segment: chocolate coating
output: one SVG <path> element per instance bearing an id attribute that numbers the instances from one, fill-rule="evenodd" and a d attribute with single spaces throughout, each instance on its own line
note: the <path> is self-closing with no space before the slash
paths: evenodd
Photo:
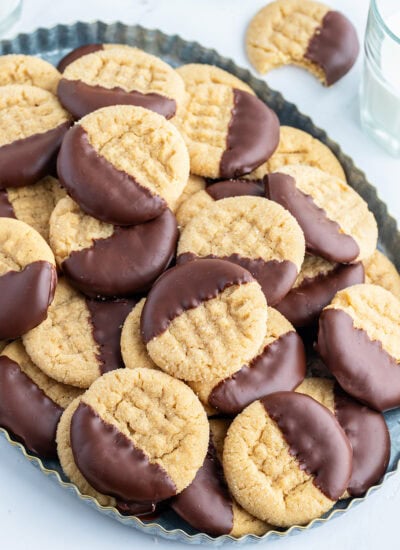
<path id="1" fill-rule="evenodd" d="M 370 339 L 366 331 L 354 327 L 352 317 L 343 310 L 330 308 L 323 311 L 320 317 L 317 349 L 326 364 L 342 388 L 353 397 L 379 411 L 384 411 L 400 406 L 400 366 L 392 356 L 384 350 L 380 341 Z"/>
<path id="2" fill-rule="evenodd" d="M 359 53 L 359 43 L 356 30 L 351 22 L 342 14 L 336 11 L 328 11 L 322 21 L 322 26 L 318 28 L 309 43 L 304 57 L 309 60 L 315 63 L 322 68 L 325 74 L 326 84 L 331 85 L 344 76 L 351 68 L 354 64 Z"/>
<path id="3" fill-rule="evenodd" d="M 228 129 L 226 149 L 222 155 L 220 163 L 220 176 L 227 179 L 239 177 L 250 172 L 269 159 L 278 146 L 279 140 L 279 121 L 275 113 L 261 100 L 245 91 L 233 89 L 234 101 L 231 118 Z"/>
<path id="4" fill-rule="evenodd" d="M 244 366 L 230 377 L 223 380 L 215 386 L 209 396 L 208 403 L 219 412 L 231 415 L 235 415 L 239 413 L 248 405 L 254 401 L 274 392 L 294 390 L 304 379 L 306 372 L 306 359 L 304 347 L 301 339 L 296 332 L 292 331 L 281 336 L 265 347 L 263 351 L 251 361 L 249 365 Z"/>
<path id="5" fill-rule="evenodd" d="M 333 414 L 325 407 L 307 395 L 294 392 L 277 392 L 264 397 L 261 402 L 267 413 L 277 424 L 290 448 L 290 454 L 296 458 L 299 463 L 299 467 L 313 477 L 313 483 L 325 496 L 333 501 L 338 500 L 347 488 L 352 469 L 352 449 L 349 441 Z"/>
<path id="6" fill-rule="evenodd" d="M 171 497 L 176 494 L 176 486 L 165 470 L 158 463 L 151 463 L 145 453 L 114 426 L 103 421 L 97 413 L 87 404 L 81 402 L 72 417 L 70 432 L 72 449 L 75 463 L 86 480 L 98 491 L 124 501 L 147 502 L 153 502 Z"/>
<path id="7" fill-rule="evenodd" d="M 167 207 L 165 200 L 157 195 L 153 195 L 149 189 L 143 186 L 132 177 L 125 172 L 116 168 L 96 151 L 89 141 L 88 135 L 81 125 L 77 124 L 68 131 L 63 141 L 57 161 L 57 170 L 60 181 L 70 195 L 87 214 L 105 222 L 118 225 L 133 225 L 143 223 L 159 216 Z"/>
<path id="8" fill-rule="evenodd" d="M 133 105 L 142 107 L 158 113 L 168 119 L 175 115 L 177 106 L 175 100 L 157 93 L 142 93 L 136 90 L 126 91 L 118 86 L 110 89 L 99 85 L 90 85 L 78 80 L 69 80 L 61 77 L 57 90 L 58 97 L 63 106 L 69 111 L 76 120 L 102 107 L 117 105 Z"/>
<path id="9" fill-rule="evenodd" d="M 0 147 L 0 188 L 3 189 L 9 187 L 19 187 L 33 184 L 45 176 L 53 172 L 57 156 L 62 140 L 70 125 L 69 121 L 52 129 L 42 133 L 32 135 L 26 138 L 20 139 Z"/>
<path id="10" fill-rule="evenodd" d="M 151 519 L 141 516 L 148 516 L 153 515 L 156 510 L 156 504 L 152 502 L 146 503 L 148 502 L 141 503 L 135 502 L 131 502 L 117 501 L 116 507 L 121 514 L 126 515 L 133 516 L 142 517 L 142 519 Z"/>
<path id="11" fill-rule="evenodd" d="M 275 307 L 296 327 L 302 327 L 311 325 L 317 320 L 323 308 L 329 304 L 338 291 L 356 284 L 364 283 L 364 268 L 361 262 L 348 265 L 339 264 L 332 270 L 325 274 L 316 275 L 316 277 L 304 279 L 300 285 L 291 289 L 289 293 Z"/>
<path id="12" fill-rule="evenodd" d="M 264 176 L 266 197 L 280 204 L 294 216 L 303 230 L 306 242 L 307 251 L 333 262 L 347 263 L 356 259 L 360 252 L 359 246 L 351 236 L 341 232 L 339 224 L 328 218 L 326 212 L 315 204 L 312 197 L 299 190 L 296 186 L 295 179 L 289 175 L 278 172 Z"/>
<path id="13" fill-rule="evenodd" d="M 252 275 L 259 283 L 267 299 L 268 305 L 273 306 L 282 300 L 282 299 L 290 289 L 294 283 L 298 274 L 297 267 L 293 262 L 286 260 L 282 261 L 274 260 L 266 261 L 260 258 L 255 259 L 245 258 L 238 254 L 233 254 L 221 257 L 212 254 L 200 257 L 190 252 L 186 252 L 178 256 L 177 261 L 179 265 L 196 260 L 213 259 L 218 259 L 228 261 L 238 265 L 249 271 Z"/>
<path id="14" fill-rule="evenodd" d="M 227 180 L 216 183 L 207 187 L 205 191 L 216 201 L 226 198 L 238 196 L 249 196 L 247 195 L 264 197 L 264 186 L 255 180 L 239 180 Z"/>
<path id="15" fill-rule="evenodd" d="M 0 189 L 0 217 L 14 218 L 15 219 L 16 218 L 15 213 L 13 207 L 8 198 L 8 194 L 6 189 Z"/>
<path id="16" fill-rule="evenodd" d="M 379 482 L 386 470 L 390 455 L 390 435 L 383 415 L 348 397 L 339 387 L 335 387 L 335 415 L 350 441 L 353 451 L 353 467 L 348 489 L 350 495 L 356 497 L 362 496 L 369 488 Z"/>
<path id="17" fill-rule="evenodd" d="M 161 216 L 147 223 L 130 227 L 115 227 L 114 232 L 109 238 L 95 240 L 92 247 L 73 252 L 62 264 L 62 269 L 66 275 L 75 286 L 89 297 L 105 296 L 109 297 L 120 296 L 127 296 L 146 291 L 154 281 L 168 266 L 174 255 L 178 235 L 178 231 L 175 217 L 170 210 L 166 210 Z"/>
<path id="18" fill-rule="evenodd" d="M 73 62 L 82 57 L 91 53 L 98 51 L 103 50 L 103 44 L 86 44 L 76 48 L 70 52 L 59 61 L 57 68 L 60 73 L 63 73 L 66 67 Z"/>
<path id="19" fill-rule="evenodd" d="M 0 425 L 15 434 L 25 445 L 29 450 L 42 456 L 49 457 L 56 456 L 56 429 L 63 410 L 55 403 L 22 371 L 17 363 L 6 356 L 0 356 Z"/>
<path id="20" fill-rule="evenodd" d="M 172 500 L 171 505 L 172 509 L 182 518 L 193 527 L 201 532 L 207 533 L 212 536 L 218 536 L 231 533 L 233 526 L 233 518 L 232 499 L 227 486 L 222 467 L 218 459 L 216 451 L 212 442 L 210 441 L 207 454 L 203 465 L 197 473 L 195 478 L 192 483 Z"/>
<path id="21" fill-rule="evenodd" d="M 38 261 L 30 264 L 20 271 L 10 271 L 0 276 L 0 295 L 1 299 L 0 318 L 0 339 L 5 340 L 17 338 L 41 323 L 47 316 L 47 310 L 53 299 L 57 280 L 56 267 L 45 261 Z"/>
<path id="22" fill-rule="evenodd" d="M 144 343 L 147 343 L 167 330 L 170 323 L 185 311 L 198 307 L 201 303 L 214 298 L 230 286 L 244 284 L 254 281 L 250 273 L 241 267 L 226 261 L 212 259 L 189 263 L 170 269 L 159 278 L 152 288 L 146 300 L 141 317 L 141 332 Z"/>
<path id="23" fill-rule="evenodd" d="M 93 336 L 100 349 L 98 356 L 100 363 L 100 370 L 102 374 L 118 368 L 123 368 L 124 364 L 122 358 L 120 346 L 120 341 L 122 326 L 127 316 L 135 305 L 136 300 L 99 301 L 91 300 L 86 300 L 87 306 L 90 312 Z"/>

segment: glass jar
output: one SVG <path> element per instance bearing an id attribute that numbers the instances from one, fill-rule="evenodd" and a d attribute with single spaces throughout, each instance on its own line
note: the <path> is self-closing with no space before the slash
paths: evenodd
<path id="1" fill-rule="evenodd" d="M 6 31 L 19 17 L 21 12 L 22 6 L 22 0 L 0 0 L 0 35 Z"/>

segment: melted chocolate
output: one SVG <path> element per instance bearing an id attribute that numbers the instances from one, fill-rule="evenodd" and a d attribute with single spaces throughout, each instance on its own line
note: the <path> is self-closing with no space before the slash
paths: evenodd
<path id="1" fill-rule="evenodd" d="M 231 533 L 233 526 L 233 516 L 232 499 L 227 486 L 222 467 L 218 459 L 216 451 L 212 442 L 210 440 L 208 451 L 203 465 L 198 471 L 194 480 L 190 485 L 174 498 L 171 504 L 172 509 L 182 518 L 193 527 L 201 532 L 207 533 L 212 536 L 218 536 Z"/>
<path id="2" fill-rule="evenodd" d="M 76 48 L 70 52 L 59 61 L 57 68 L 60 73 L 63 73 L 66 67 L 78 59 L 84 56 L 97 51 L 103 50 L 103 44 L 86 44 Z"/>
<path id="3" fill-rule="evenodd" d="M 53 299 L 57 280 L 56 269 L 50 263 L 43 261 L 39 261 L 29 264 L 20 271 L 10 271 L 0 276 L 0 294 L 1 298 L 0 319 L 0 340 L 15 339 L 41 323 L 47 316 L 47 309 Z"/>
<path id="4" fill-rule="evenodd" d="M 15 187 L 19 187 L 33 184 L 48 174 L 53 172 L 57 156 L 62 140 L 70 125 L 70 122 L 65 122 L 57 127 L 42 133 L 32 135 L 26 138 L 20 139 L 0 147 L 0 188 Z"/>
<path id="5" fill-rule="evenodd" d="M 62 264 L 63 271 L 77 288 L 90 297 L 107 296 L 127 296 L 146 291 L 154 281 L 168 266 L 174 255 L 178 234 L 176 219 L 170 210 L 166 210 L 161 216 L 147 223 L 130 227 L 115 227 L 114 232 L 111 236 L 105 239 L 97 239 L 90 248 L 74 251 L 69 256 Z"/>
<path id="6" fill-rule="evenodd" d="M 160 94 L 156 93 L 142 93 L 136 90 L 126 91 L 118 86 L 110 89 L 99 85 L 90 85 L 78 80 L 69 80 L 62 77 L 58 84 L 57 93 L 60 101 L 65 108 L 72 114 L 75 119 L 79 119 L 86 115 L 102 107 L 118 105 L 130 105 L 139 106 L 155 112 L 163 116 L 168 119 L 173 117 L 176 112 L 176 101 Z"/>
<path id="7" fill-rule="evenodd" d="M 359 43 L 356 30 L 350 21 L 342 14 L 336 11 L 329 11 L 324 17 L 322 21 L 322 26 L 317 29 L 309 43 L 304 57 L 309 60 L 315 63 L 322 68 L 325 74 L 326 83 L 328 86 L 336 82 L 348 72 L 354 64 L 359 53 Z"/>
<path id="8" fill-rule="evenodd" d="M 348 263 L 354 260 L 360 253 L 359 247 L 353 237 L 342 232 L 338 223 L 328 218 L 326 212 L 315 204 L 312 197 L 299 190 L 296 186 L 295 180 L 292 176 L 281 173 L 276 173 L 265 176 L 264 180 L 266 192 L 266 197 L 280 204 L 285 208 L 296 218 L 304 233 L 307 249 L 311 253 L 317 255 L 334 262 Z"/>
<path id="9" fill-rule="evenodd" d="M 336 293 L 340 290 L 359 283 L 364 283 L 364 269 L 362 263 L 358 263 L 349 265 L 339 265 L 327 273 L 318 275 L 316 277 L 304 279 L 300 285 L 292 289 L 275 307 L 279 311 L 296 327 L 303 327 L 313 324 L 318 318 L 323 308 L 329 304 Z"/>
<path id="10" fill-rule="evenodd" d="M 207 187 L 206 192 L 216 201 L 226 198 L 238 196 L 249 196 L 247 195 L 264 197 L 264 186 L 255 180 L 238 180 L 227 180 L 216 183 Z"/>
<path id="11" fill-rule="evenodd" d="M 81 402 L 72 417 L 70 430 L 72 451 L 76 465 L 85 478 L 97 491 L 127 502 L 153 502 L 171 497 L 176 494 L 176 486 L 168 474 L 159 464 L 150 462 L 146 454 L 114 426 L 103 421 L 97 413 L 87 404 Z"/>
<path id="12" fill-rule="evenodd" d="M 213 388 L 208 399 L 208 403 L 219 412 L 231 415 L 235 415 L 239 413 L 248 405 L 254 401 L 274 392 L 294 390 L 304 379 L 306 372 L 306 358 L 303 344 L 296 332 L 292 331 L 281 336 L 264 348 L 263 352 L 252 360 L 249 365 L 244 366 L 229 378 L 224 379 Z"/>
<path id="13" fill-rule="evenodd" d="M 268 106 L 255 96 L 242 90 L 234 89 L 233 93 L 234 99 L 231 118 L 228 129 L 226 149 L 222 155 L 220 163 L 220 176 L 227 179 L 239 177 L 250 172 L 269 159 L 278 146 L 279 140 L 279 122 L 277 116 Z"/>
<path id="14" fill-rule="evenodd" d="M 95 341 L 99 347 L 99 351 L 98 358 L 100 362 L 100 370 L 102 374 L 120 368 L 124 368 L 120 346 L 120 339 L 123 323 L 135 304 L 137 300 L 123 300 L 106 302 L 102 301 L 86 300 L 87 306 L 90 312 L 93 336 Z"/>
<path id="15" fill-rule="evenodd" d="M 29 450 L 42 456 L 51 457 L 56 456 L 56 429 L 63 410 L 55 403 L 22 371 L 17 363 L 5 356 L 0 356 L 0 425 L 15 434 L 25 445 Z"/>
<path id="16" fill-rule="evenodd" d="M 357 497 L 361 496 L 372 486 L 379 482 L 386 470 L 390 454 L 390 435 L 382 414 L 362 405 L 345 394 L 340 388 L 335 387 L 335 414 L 350 441 L 353 451 L 353 467 L 348 489 L 351 496 Z"/>
<path id="17" fill-rule="evenodd" d="M 14 218 L 15 219 L 16 218 L 15 213 L 13 207 L 8 198 L 8 195 L 7 190 L 3 189 L 4 190 L 0 190 L 0 217 Z"/>
<path id="18" fill-rule="evenodd" d="M 140 185 L 134 178 L 125 172 L 114 167 L 110 162 L 100 155 L 90 143 L 87 133 L 81 125 L 77 124 L 69 130 L 64 139 L 59 155 L 57 165 L 58 175 L 61 183 L 74 200 L 78 203 L 85 212 L 94 217 L 105 222 L 118 225 L 133 225 L 146 222 L 160 215 L 167 207 L 165 200 L 159 196 L 152 194 L 149 189 Z"/>
<path id="19" fill-rule="evenodd" d="M 153 502 L 146 503 L 148 502 L 141 503 L 137 502 L 125 502 L 120 500 L 116 502 L 116 507 L 121 514 L 126 515 L 133 516 L 142 517 L 142 519 L 148 519 L 153 516 L 157 517 L 156 513 L 156 504 Z"/>
<path id="20" fill-rule="evenodd" d="M 166 331 L 172 320 L 179 316 L 185 311 L 198 307 L 201 303 L 212 299 L 229 287 L 234 285 L 245 284 L 254 280 L 249 272 L 234 264 L 220 260 L 203 260 L 198 262 L 192 262 L 170 269 L 159 278 L 147 297 L 141 316 L 141 332 L 143 340 L 146 343 Z"/>
<path id="21" fill-rule="evenodd" d="M 335 501 L 340 498 L 348 486 L 352 467 L 352 451 L 350 443 L 333 414 L 329 410 L 307 395 L 294 392 L 278 392 L 264 397 L 261 401 L 267 413 L 277 424 L 290 448 L 290 454 L 295 457 L 300 464 L 300 468 L 312 476 L 314 485 L 328 498 Z"/>
<path id="22" fill-rule="evenodd" d="M 196 260 L 213 259 L 218 259 L 228 261 L 241 266 L 250 272 L 255 279 L 259 282 L 267 299 L 268 305 L 273 306 L 282 300 L 282 299 L 291 288 L 298 274 L 297 268 L 293 262 L 286 260 L 282 261 L 274 260 L 266 261 L 260 258 L 256 259 L 245 258 L 238 254 L 220 257 L 212 254 L 200 257 L 190 252 L 178 255 L 177 262 L 180 265 Z"/>
<path id="23" fill-rule="evenodd" d="M 370 339 L 366 331 L 354 327 L 352 317 L 344 311 L 339 309 L 328 309 L 323 311 L 320 317 L 317 349 L 324 361 L 343 389 L 358 400 L 380 411 L 384 411 L 400 406 L 400 367 L 392 356 L 384 350 L 380 341 Z"/>

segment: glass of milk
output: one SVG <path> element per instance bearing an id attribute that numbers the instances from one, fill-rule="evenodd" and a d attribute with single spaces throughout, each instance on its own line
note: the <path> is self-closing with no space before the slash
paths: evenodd
<path id="1" fill-rule="evenodd" d="M 400 0 L 371 0 L 364 45 L 365 51 L 364 68 L 361 89 L 361 121 L 364 128 L 394 156 L 400 156 Z"/>
<path id="2" fill-rule="evenodd" d="M 0 0 L 0 35 L 4 32 L 17 20 L 20 15 L 22 6 L 22 0 Z"/>

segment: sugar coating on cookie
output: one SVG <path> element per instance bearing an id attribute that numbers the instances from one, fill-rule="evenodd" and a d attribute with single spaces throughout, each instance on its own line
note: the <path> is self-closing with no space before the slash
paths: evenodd
<path id="1" fill-rule="evenodd" d="M 251 404 L 235 418 L 230 427 L 224 445 L 223 462 L 225 475 L 232 494 L 245 509 L 260 519 L 282 527 L 305 524 L 329 510 L 346 489 L 351 474 L 352 460 L 352 450 L 347 437 L 332 413 L 312 398 L 293 392 L 277 392 Z"/>
<path id="2" fill-rule="evenodd" d="M 388 290 L 398 298 L 400 299 L 400 275 L 394 264 L 381 252 L 379 250 L 375 250 L 375 252 L 368 258 L 363 261 L 365 272 L 365 282 L 368 283 L 379 285 Z"/>
<path id="3" fill-rule="evenodd" d="M 186 89 L 194 88 L 201 84 L 217 84 L 229 86 L 255 95 L 255 94 L 251 87 L 247 84 L 232 74 L 214 65 L 203 64 L 199 63 L 191 63 L 177 67 L 176 71 L 184 81 Z"/>
<path id="4" fill-rule="evenodd" d="M 277 0 L 264 6 L 253 18 L 248 26 L 246 38 L 247 54 L 252 64 L 259 72 L 263 74 L 276 67 L 288 64 L 295 64 L 307 69 L 326 85 L 331 85 L 347 73 L 356 61 L 359 51 L 359 44 L 356 30 L 352 24 L 344 15 L 339 12 L 331 10 L 328 6 L 312 0 Z"/>
<path id="5" fill-rule="evenodd" d="M 26 84 L 39 87 L 55 94 L 57 90 L 57 86 L 61 76 L 58 70 L 51 64 L 44 60 L 34 56 L 18 54 L 0 55 L 0 86 L 16 84 Z"/>
<path id="6" fill-rule="evenodd" d="M 140 107 L 119 105 L 112 107 L 106 107 L 86 116 L 68 132 L 63 142 L 58 159 L 57 166 L 60 180 L 74 200 L 78 203 L 85 212 L 106 222 L 121 225 L 129 225 L 141 223 L 157 217 L 168 207 L 173 209 L 187 182 L 189 174 L 189 158 L 185 144 L 177 129 L 162 116 Z"/>
<path id="7" fill-rule="evenodd" d="M 270 199 L 278 202 L 290 211 L 298 221 L 304 232 L 308 251 L 313 254 L 318 255 L 330 261 L 347 263 L 361 260 L 370 256 L 376 248 L 378 233 L 376 221 L 367 204 L 358 193 L 346 183 L 338 178 L 316 168 L 304 165 L 281 166 L 275 173 L 265 177 L 266 195 Z"/>
<path id="8" fill-rule="evenodd" d="M 79 118 L 99 108 L 112 105 L 122 104 L 142 106 L 169 118 L 173 117 L 179 104 L 184 100 L 184 84 L 180 76 L 175 72 L 173 68 L 159 58 L 133 47 L 116 45 L 112 47 L 104 47 L 75 59 L 65 67 L 58 88 L 58 96 L 65 107 L 73 114 L 75 118 Z"/>
<path id="9" fill-rule="evenodd" d="M 162 370 L 187 381 L 204 380 L 217 376 L 228 376 L 253 357 L 259 348 L 265 335 L 267 318 L 267 307 L 265 297 L 260 286 L 253 278 L 250 273 L 238 265 L 220 260 L 198 260 L 169 270 L 156 281 L 147 298 L 141 317 L 141 334 L 151 358 Z"/>
<path id="10" fill-rule="evenodd" d="M 300 270 L 304 258 L 305 246 L 303 232 L 294 217 L 277 203 L 261 197 L 242 196 L 223 199 L 215 202 L 192 219 L 183 230 L 178 245 L 178 262 L 210 257 L 232 261 L 248 269 L 261 285 L 270 306 L 279 302 L 292 286 Z"/>
<path id="11" fill-rule="evenodd" d="M 158 369 L 157 365 L 152 361 L 149 355 L 141 336 L 140 327 L 141 316 L 145 302 L 145 297 L 137 303 L 127 317 L 124 323 L 121 334 L 121 351 L 123 360 L 126 368 L 132 369 L 142 367 L 156 369 Z"/>
<path id="12" fill-rule="evenodd" d="M 97 380 L 83 396 L 71 420 L 71 444 L 75 462 L 79 470 L 95 489 L 105 494 L 112 494 L 124 500 L 144 502 L 161 500 L 179 493 L 193 480 L 205 457 L 209 438 L 208 422 L 204 410 L 194 393 L 183 383 L 161 372 L 148 369 L 122 369 L 105 375 Z"/>

